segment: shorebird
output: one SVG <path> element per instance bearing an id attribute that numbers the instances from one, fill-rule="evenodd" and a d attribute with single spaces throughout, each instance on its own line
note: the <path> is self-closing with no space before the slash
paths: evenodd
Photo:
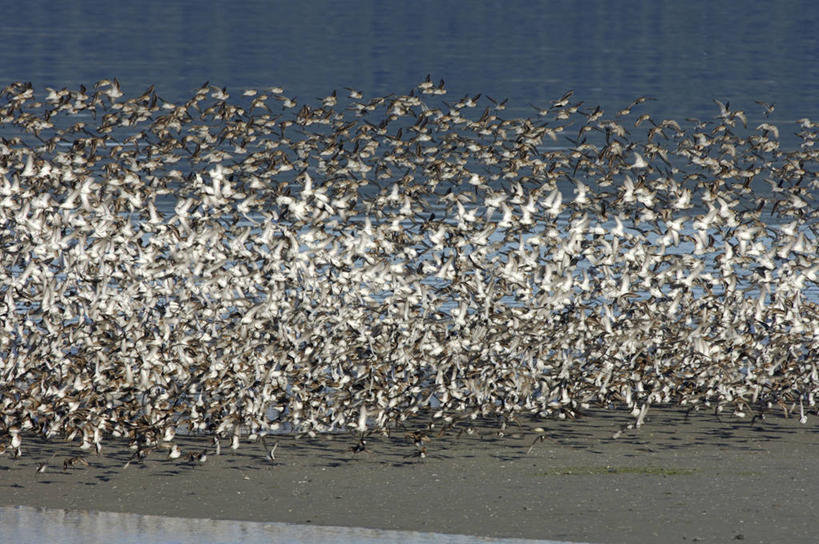
<path id="1" fill-rule="evenodd" d="M 207 460 L 207 450 L 202 450 L 200 451 L 193 451 L 188 453 L 186 457 L 187 462 L 192 465 L 203 465 Z"/>
<path id="2" fill-rule="evenodd" d="M 77 466 L 84 466 L 88 468 L 89 464 L 86 458 L 81 456 L 74 456 L 76 457 L 65 458 L 63 465 L 63 471 L 66 471 L 70 468 Z M 46 469 L 43 468 L 43 470 L 38 470 L 38 472 L 42 472 Z"/>
<path id="3" fill-rule="evenodd" d="M 182 454 L 180 449 L 178 445 L 176 444 L 172 444 L 169 449 L 168 455 L 168 459 L 175 459 L 179 458 Z"/>
<path id="4" fill-rule="evenodd" d="M 278 442 L 275 442 L 272 448 L 268 446 L 265 440 L 265 436 L 262 436 L 261 439 L 263 445 L 266 451 L 265 459 L 270 462 L 274 464 L 276 461 L 275 452 L 278 446 Z"/>
<path id="5" fill-rule="evenodd" d="M 143 461 L 154 448 L 167 447 L 171 460 L 185 455 L 173 443 L 177 434 L 210 435 L 216 456 L 221 453 L 220 435 L 238 449 L 242 433 L 251 438 L 282 431 L 309 436 L 350 429 L 360 436 L 350 452 L 367 452 L 366 437 L 427 417 L 442 430 L 467 418 L 572 418 L 589 406 L 624 407 L 638 429 L 651 405 L 705 406 L 738 414 L 778 409 L 807 421 L 815 414 L 817 306 L 817 238 L 816 123 L 804 117 L 793 134 L 768 119 L 774 108 L 762 103 L 764 122 L 750 125 L 737 105 L 718 102 L 714 118 L 659 121 L 643 96 L 613 115 L 575 100 L 571 90 L 528 117 L 507 117 L 502 103 L 476 92 L 445 103 L 445 84 L 428 77 L 408 93 L 368 98 L 359 90 L 298 102 L 279 87 L 237 93 L 206 83 L 177 105 L 163 100 L 154 87 L 130 97 L 114 78 L 88 88 L 35 90 L 30 83 L 11 83 L 0 92 L 0 124 L 9 130 L 0 145 L 0 222 L 7 230 L 0 256 L 1 367 L 0 450 L 20 455 L 25 433 L 64 437 L 100 454 L 103 441 L 118 437 L 134 444 L 133 461 Z M 413 440 L 416 455 L 427 454 L 423 438 Z M 274 463 L 276 446 L 265 447 L 267 460 Z M 192 463 L 205 462 L 205 451 L 188 457 Z"/>
<path id="6" fill-rule="evenodd" d="M 354 454 L 363 453 L 370 454 L 370 452 L 367 448 L 367 443 L 364 437 L 359 438 L 358 442 L 354 445 L 349 448 L 349 451 Z"/>
<path id="7" fill-rule="evenodd" d="M 531 455 L 531 454 L 535 447 L 535 445 L 546 440 L 546 436 L 542 429 L 540 429 L 539 433 L 532 442 L 530 446 L 527 451 L 527 455 Z M 536 432 L 538 432 L 537 429 Z"/>

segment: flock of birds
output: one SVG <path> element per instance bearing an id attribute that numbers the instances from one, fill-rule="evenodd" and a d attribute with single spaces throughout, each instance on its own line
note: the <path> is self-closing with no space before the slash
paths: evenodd
<path id="1" fill-rule="evenodd" d="M 467 429 L 476 418 L 512 421 L 521 414 L 572 419 L 591 407 L 627 407 L 639 427 L 651 405 L 675 405 L 758 418 L 773 409 L 805 419 L 816 407 L 819 353 L 817 123 L 802 118 L 787 132 L 793 146 L 784 150 L 768 104 L 753 116 L 718 102 L 713 119 L 677 121 L 651 118 L 645 96 L 612 115 L 575 100 L 571 92 L 523 117 L 505 117 L 506 102 L 479 95 L 446 101 L 444 84 L 427 79 L 407 94 L 368 98 L 353 88 L 305 103 L 275 88 L 237 93 L 205 84 L 186 102 L 169 103 L 151 87 L 138 97 L 125 97 L 116 79 L 77 89 L 35 91 L 30 84 L 14 83 L 0 92 L 0 449 L 19 457 L 26 433 L 72 440 L 98 452 L 110 437 L 130 440 L 137 460 L 163 444 L 172 459 L 182 456 L 173 439 L 178 432 L 212 436 L 214 449 L 277 432 L 314 433 L 347 430 L 361 434 L 354 450 L 365 451 L 366 432 L 406 429 L 420 456 L 425 456 L 425 433 L 406 426 L 424 416 L 443 429 Z"/>

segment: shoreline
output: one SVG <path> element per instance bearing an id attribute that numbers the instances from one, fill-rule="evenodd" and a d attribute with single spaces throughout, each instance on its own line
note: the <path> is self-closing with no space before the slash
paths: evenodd
<path id="1" fill-rule="evenodd" d="M 500 437 L 497 427 L 479 426 L 474 434 L 436 436 L 431 430 L 425 459 L 413 456 L 417 448 L 402 434 L 369 436 L 365 453 L 350 452 L 358 440 L 350 434 L 323 436 L 313 439 L 279 435 L 275 464 L 266 459 L 263 444 L 244 441 L 237 451 L 224 446 L 219 457 L 210 452 L 204 464 L 168 459 L 165 451 L 156 451 L 143 462 L 122 468 L 132 454 L 125 443 L 105 441 L 101 457 L 81 451 L 78 444 L 24 437 L 22 458 L 0 457 L 0 507 L 17 505 L 75 510 L 92 510 L 178 517 L 325 525 L 486 536 L 579 541 L 600 543 L 742 539 L 747 542 L 812 542 L 819 531 L 819 507 L 812 500 L 819 488 L 819 462 L 815 454 L 815 426 L 770 413 L 763 424 L 722 414 L 720 422 L 712 413 L 692 413 L 686 422 L 683 409 L 652 408 L 642 429 L 626 431 L 618 440 L 611 437 L 631 418 L 625 410 L 595 411 L 575 421 L 521 419 L 520 424 L 510 424 Z M 209 447 L 209 439 L 180 437 L 175 441 L 184 452 Z M 82 455 L 89 462 L 62 470 L 64 459 Z M 545 438 L 540 442 L 535 427 L 545 428 Z M 45 473 L 36 473 L 38 465 L 49 463 Z"/>
<path id="2" fill-rule="evenodd" d="M 413 531 L 398 531 L 353 527 L 294 524 L 275 522 L 263 522 L 186 518 L 97 511 L 50 509 L 22 506 L 6 507 L 0 506 L 0 541 L 21 544 L 29 542 L 59 542 L 63 544 L 170 544 L 219 544 L 239 542 L 243 544 L 268 544 L 272 542 L 296 544 L 320 542 L 324 544 L 473 544 L 480 542 L 487 544 L 587 544 L 566 541 L 495 538 Z"/>

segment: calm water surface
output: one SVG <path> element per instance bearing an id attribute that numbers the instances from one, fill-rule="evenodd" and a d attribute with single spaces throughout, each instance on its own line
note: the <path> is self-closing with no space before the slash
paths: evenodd
<path id="1" fill-rule="evenodd" d="M 181 100 L 206 81 L 231 88 L 281 86 L 304 103 L 346 86 L 363 90 L 368 96 L 407 92 L 430 72 L 436 80 L 444 78 L 453 100 L 467 93 L 485 93 L 497 99 L 509 98 L 509 115 L 530 116 L 534 111 L 529 104 L 542 105 L 574 88 L 576 99 L 608 108 L 621 108 L 639 95 L 649 95 L 658 99 L 651 109 L 659 118 L 712 117 L 717 111 L 712 99 L 727 100 L 756 119 L 763 111 L 753 100 L 776 104 L 772 119 L 778 122 L 818 116 L 819 95 L 819 4 L 810 1 L 721 3 L 703 1 L 531 2 L 475 3 L 466 8 L 461 2 L 333 1 L 276 4 L 259 1 L 242 2 L 241 8 L 225 2 L 178 1 L 169 3 L 157 0 L 123 3 L 98 0 L 58 3 L 36 0 L 3 16 L 0 26 L 4 46 L 0 51 L 0 79 L 32 81 L 36 88 L 88 85 L 102 78 L 118 77 L 127 94 L 140 92 L 153 83 L 165 100 Z"/>
<path id="2" fill-rule="evenodd" d="M 259 543 L 296 544 L 304 543 L 349 544 L 391 543 L 398 544 L 466 544 L 473 543 L 562 544 L 558 541 L 538 540 L 481 538 L 473 536 L 341 527 L 329 527 L 276 523 L 244 522 L 178 518 L 102 512 L 57 510 L 26 507 L 0 507 L 0 542 L 12 542 L 16 544 L 59 542 L 63 544 L 202 544 L 233 543 L 254 544 Z"/>

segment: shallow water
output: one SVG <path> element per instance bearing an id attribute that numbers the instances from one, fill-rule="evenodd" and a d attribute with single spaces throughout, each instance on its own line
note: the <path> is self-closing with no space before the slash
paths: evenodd
<path id="1" fill-rule="evenodd" d="M 393 531 L 352 527 L 331 527 L 276 523 L 269 523 L 180 518 L 91 511 L 72 511 L 17 506 L 19 507 L 0 507 L 0 542 L 13 542 L 17 544 L 55 542 L 66 544 L 110 544 L 208 544 L 241 542 L 247 544 L 276 542 L 283 544 L 320 543 L 335 544 L 359 543 L 432 544 L 465 544 L 475 542 L 495 543 L 508 542 L 519 544 L 561 544 L 556 540 L 500 539 L 461 535 L 407 531 Z"/>

